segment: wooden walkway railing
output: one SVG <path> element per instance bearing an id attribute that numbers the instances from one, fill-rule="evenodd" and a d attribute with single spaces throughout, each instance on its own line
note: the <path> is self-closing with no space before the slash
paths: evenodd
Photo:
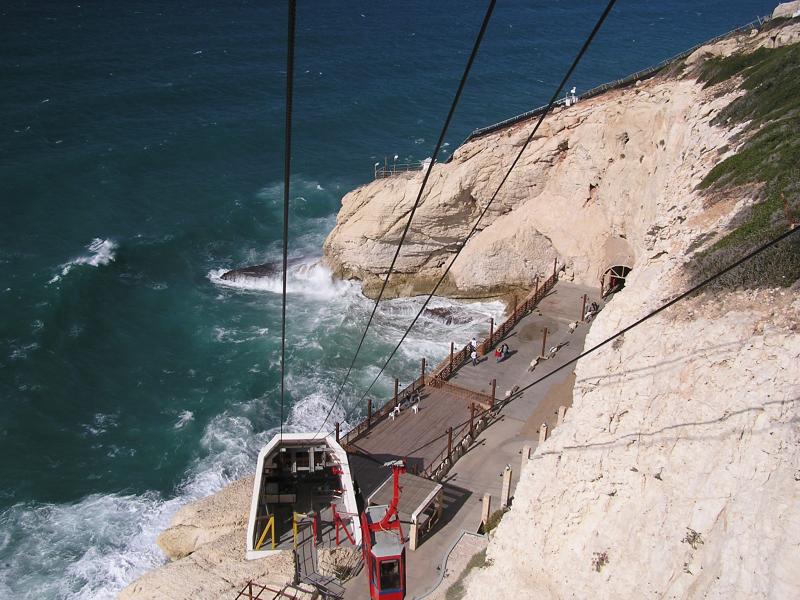
<path id="1" fill-rule="evenodd" d="M 276 600 L 284 598 L 291 600 L 298 600 L 297 593 L 290 593 L 290 587 L 294 586 L 284 585 L 282 589 L 278 589 L 252 581 L 248 581 L 236 597 L 236 600 Z M 295 590 L 298 591 L 302 593 L 302 590 Z"/>
<path id="2" fill-rule="evenodd" d="M 494 396 L 479 392 L 474 391 L 445 381 L 440 379 L 431 378 L 428 384 L 430 387 L 443 390 L 451 395 L 464 400 L 469 404 L 473 403 L 484 408 L 491 408 L 494 402 Z"/>
<path id="3" fill-rule="evenodd" d="M 470 419 L 446 431 L 447 439 L 447 445 L 437 457 L 433 458 L 419 475 L 439 481 L 444 477 L 452 466 L 469 448 L 475 440 L 478 434 L 490 424 L 497 415 L 494 406 L 480 410 L 473 406 L 472 413 Z"/>
<path id="4" fill-rule="evenodd" d="M 457 352 L 451 347 L 451 355 L 436 366 L 430 375 L 424 374 L 424 366 L 420 376 L 377 410 L 373 411 L 370 402 L 367 416 L 344 435 L 339 437 L 339 442 L 344 446 L 351 444 L 377 424 L 388 417 L 389 413 L 398 405 L 406 402 L 417 392 L 423 389 L 426 384 L 437 388 L 439 383 L 447 381 L 458 369 L 469 361 L 472 349 L 469 343 Z M 517 323 L 530 313 L 555 285 L 558 279 L 558 264 L 555 258 L 552 275 L 540 285 L 537 275 L 534 289 L 497 329 L 491 332 L 489 337 L 478 343 L 478 353 L 482 355 L 486 354 L 509 333 Z M 487 396 L 449 384 L 448 391 L 453 391 L 459 396 L 459 390 L 475 394 L 468 399 L 481 405 L 485 404 Z"/>

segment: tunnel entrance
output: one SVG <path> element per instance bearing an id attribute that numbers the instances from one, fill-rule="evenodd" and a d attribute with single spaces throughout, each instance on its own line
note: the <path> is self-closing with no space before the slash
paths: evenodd
<path id="1" fill-rule="evenodd" d="M 618 265 L 610 268 L 605 271 L 601 279 L 601 297 L 605 298 L 609 295 L 614 293 L 620 290 L 624 287 L 627 275 L 631 272 L 632 268 L 622 265 Z"/>

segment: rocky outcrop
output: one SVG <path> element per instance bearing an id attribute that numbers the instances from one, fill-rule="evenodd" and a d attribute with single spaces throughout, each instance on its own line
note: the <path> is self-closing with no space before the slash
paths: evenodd
<path id="1" fill-rule="evenodd" d="M 244 532 L 247 523 L 249 506 L 253 484 L 253 476 L 234 482 L 216 494 L 183 506 L 173 518 L 169 527 L 157 537 L 157 544 L 171 560 L 177 560 L 189 555 L 203 545 L 214 541 L 225 535 L 238 531 Z"/>
<path id="2" fill-rule="evenodd" d="M 125 588 L 118 596 L 119 600 L 203 599 L 234 598 L 247 582 L 252 581 L 278 588 L 293 578 L 294 566 L 291 552 L 248 562 L 244 557 L 245 535 L 253 478 L 249 477 L 237 481 L 215 494 L 182 507 L 174 517 L 169 528 L 159 536 L 157 542 L 171 561 L 157 569 L 149 572 Z"/>
<path id="3" fill-rule="evenodd" d="M 465 297 L 494 295 L 530 286 L 534 274 L 549 272 L 556 257 L 579 282 L 597 284 L 601 273 L 612 265 L 601 249 L 609 243 L 627 244 L 636 264 L 661 231 L 675 224 L 677 200 L 691 193 L 711 167 L 730 153 L 734 131 L 712 126 L 711 120 L 732 98 L 709 90 L 694 80 L 699 59 L 743 49 L 792 43 L 800 33 L 797 23 L 781 29 L 737 36 L 694 52 L 681 73 L 659 76 L 559 110 L 547 117 L 479 226 L 479 231 L 465 246 L 439 293 Z M 456 150 L 450 163 L 435 165 L 387 289 L 389 296 L 416 294 L 429 291 L 497 188 L 535 122 L 526 122 L 474 140 Z M 365 294 L 376 295 L 421 185 L 422 173 L 407 173 L 375 181 L 345 195 L 336 225 L 324 244 L 325 260 L 339 277 L 362 279 Z"/>
<path id="4" fill-rule="evenodd" d="M 790 18 L 800 16 L 800 0 L 788 2 L 779 4 L 774 10 L 772 14 L 772 18 Z"/>
<path id="5" fill-rule="evenodd" d="M 233 269 L 225 272 L 220 275 L 221 280 L 245 284 L 267 278 L 276 278 L 282 275 L 283 266 L 281 262 L 271 262 L 262 264 L 242 267 Z M 287 260 L 287 267 L 302 272 L 306 271 L 314 265 L 314 263 L 305 258 L 292 258 Z"/>
<path id="6" fill-rule="evenodd" d="M 189 555 L 149 572 L 125 588 L 118 596 L 119 600 L 162 600 L 166 598 L 178 600 L 215 600 L 221 598 L 235 598 L 237 594 L 249 580 L 279 588 L 293 579 L 294 567 L 292 554 L 287 552 L 264 559 L 249 561 L 244 559 L 244 528 L 219 536 L 212 541 L 201 545 Z"/>
<path id="7" fill-rule="evenodd" d="M 168 528 L 158 536 L 157 543 L 171 561 L 148 573 L 124 589 L 118 596 L 119 600 L 193 600 L 234 598 L 249 580 L 277 590 L 294 578 L 294 565 L 292 551 L 286 551 L 270 557 L 254 560 L 245 560 L 245 536 L 253 484 L 252 476 L 234 482 L 215 494 L 186 505 L 177 512 Z M 350 547 L 332 549 L 322 548 L 319 553 L 319 566 L 323 573 L 345 580 L 353 576 L 361 551 Z M 315 590 L 307 585 L 292 590 L 292 598 L 317 598 Z M 263 597 L 273 598 L 274 593 Z"/>

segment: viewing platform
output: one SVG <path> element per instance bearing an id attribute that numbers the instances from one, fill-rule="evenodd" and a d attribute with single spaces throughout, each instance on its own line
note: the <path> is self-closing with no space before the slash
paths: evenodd
<path id="1" fill-rule="evenodd" d="M 477 532 L 482 519 L 484 495 L 491 495 L 495 503 L 492 512 L 498 509 L 503 493 L 504 473 L 508 465 L 511 490 L 519 478 L 520 454 L 523 447 L 535 448 L 543 423 L 551 432 L 570 405 L 575 372 L 567 368 L 535 386 L 525 389 L 533 382 L 575 358 L 582 351 L 588 326 L 582 318 L 592 301 L 600 301 L 600 289 L 558 281 L 555 273 L 525 299 L 502 325 L 487 322 L 488 337 L 477 343 L 479 358 L 475 366 L 470 359 L 471 343 L 454 352 L 430 373 L 421 374 L 417 380 L 341 438 L 365 497 L 374 493 L 387 480 L 388 472 L 381 464 L 398 459 L 406 459 L 409 472 L 441 483 L 441 513 L 408 553 L 409 597 L 419 597 L 436 587 L 441 562 L 464 531 Z M 367 591 L 359 577 L 347 584 L 347 598 L 368 598 Z M 509 346 L 509 354 L 498 363 L 492 351 L 504 343 Z M 509 402 L 505 393 L 516 389 Z M 362 482 L 361 473 L 371 475 Z"/>

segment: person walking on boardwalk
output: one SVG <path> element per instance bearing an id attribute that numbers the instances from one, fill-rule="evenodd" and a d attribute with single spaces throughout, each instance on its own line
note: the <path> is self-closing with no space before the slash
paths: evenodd
<path id="1" fill-rule="evenodd" d="M 470 356 L 472 360 L 472 365 L 474 366 L 478 365 L 478 359 L 477 350 L 473 349 Z"/>
<path id="2" fill-rule="evenodd" d="M 475 337 L 473 337 L 470 342 L 470 346 L 471 350 L 476 351 L 477 351 L 477 341 Z"/>

